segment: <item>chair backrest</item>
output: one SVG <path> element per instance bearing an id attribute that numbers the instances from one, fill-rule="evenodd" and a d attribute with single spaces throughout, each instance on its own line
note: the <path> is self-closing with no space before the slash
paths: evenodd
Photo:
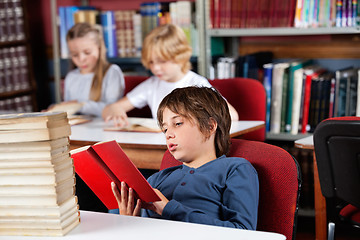
<path id="1" fill-rule="evenodd" d="M 125 84 L 125 89 L 124 96 L 133 89 L 139 84 L 150 77 L 146 76 L 133 76 L 129 75 L 131 76 L 124 76 Z M 152 118 L 152 114 L 150 108 L 147 106 L 144 107 L 140 109 L 138 109 L 136 108 L 128 112 L 127 115 L 130 117 L 143 117 Z"/>
<path id="2" fill-rule="evenodd" d="M 287 152 L 283 149 L 276 146 L 257 141 L 251 141 L 240 139 L 232 139 L 232 144 L 228 156 L 241 157 L 247 159 L 254 167 L 258 173 L 260 188 L 260 195 L 258 213 L 258 219 L 257 230 L 273 232 L 279 233 L 285 235 L 287 239 L 295 239 L 296 225 L 299 198 L 301 182 L 301 174 L 299 166 L 296 160 Z M 162 169 L 172 166 L 180 165 L 181 163 L 173 158 L 173 157 L 167 150 L 163 157 L 161 168 Z"/>
<path id="3" fill-rule="evenodd" d="M 316 126 L 314 133 L 314 145 L 316 160 L 318 167 L 319 179 L 322 193 L 325 198 L 331 198 L 341 200 L 360 208 L 360 117 L 337 117 L 324 120 Z"/>
<path id="4" fill-rule="evenodd" d="M 233 78 L 229 79 L 220 79 L 210 80 L 210 82 L 227 100 L 237 111 L 239 115 L 239 120 L 257 120 L 266 121 L 266 94 L 264 86 L 258 80 L 247 78 Z M 242 139 L 261 141 L 265 141 L 265 127 L 263 128 L 243 135 Z"/>

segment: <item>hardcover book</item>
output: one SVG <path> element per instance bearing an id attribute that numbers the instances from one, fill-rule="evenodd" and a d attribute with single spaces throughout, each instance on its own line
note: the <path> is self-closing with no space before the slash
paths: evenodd
<path id="1" fill-rule="evenodd" d="M 111 188 L 111 182 L 115 182 L 118 187 L 120 187 L 123 180 L 126 183 L 128 187 L 133 188 L 137 195 L 142 201 L 149 202 L 159 201 L 160 199 L 153 189 L 140 172 L 123 151 L 117 142 L 113 140 L 114 141 L 100 142 L 91 146 L 87 146 L 72 150 L 70 153 L 74 161 L 75 171 L 104 204 L 109 209 L 119 208 L 117 202 Z"/>

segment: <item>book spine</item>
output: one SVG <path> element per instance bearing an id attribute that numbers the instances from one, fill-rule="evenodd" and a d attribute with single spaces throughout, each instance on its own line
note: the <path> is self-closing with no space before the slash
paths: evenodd
<path id="1" fill-rule="evenodd" d="M 334 117 L 334 109 L 335 93 L 335 83 L 336 81 L 334 77 L 331 80 L 330 94 L 329 99 L 330 97 L 329 102 L 329 118 L 330 118 Z"/>
<path id="2" fill-rule="evenodd" d="M 142 45 L 142 38 L 141 21 L 141 15 L 137 13 L 136 12 L 133 16 L 134 42 L 135 52 L 134 56 L 137 57 L 141 57 Z"/>
<path id="3" fill-rule="evenodd" d="M 13 90 L 12 77 L 12 70 L 10 54 L 10 49 L 8 48 L 4 48 L 3 51 L 4 70 L 4 78 L 5 88 L 5 92 L 9 92 Z"/>
<path id="4" fill-rule="evenodd" d="M 271 105 L 271 92 L 272 80 L 273 64 L 265 64 L 264 67 L 265 72 L 264 75 L 264 85 L 266 93 L 266 131 L 268 132 L 270 131 L 270 127 Z"/>
<path id="5" fill-rule="evenodd" d="M 16 53 L 18 58 L 19 66 L 19 75 L 20 89 L 24 90 L 30 88 L 30 81 L 28 71 L 28 62 L 27 58 L 26 51 L 27 50 L 25 46 L 18 46 L 16 49 Z"/>
<path id="6" fill-rule="evenodd" d="M 288 99 L 288 91 L 289 73 L 289 68 L 287 68 L 284 70 L 283 79 L 283 85 L 282 94 L 281 113 L 280 132 L 286 132 L 285 130 L 286 120 L 287 102 L 288 102 L 287 97 Z"/>
<path id="7" fill-rule="evenodd" d="M 4 93 L 5 91 L 5 86 L 6 88 L 5 81 L 5 67 L 4 63 L 3 50 L 5 49 L 0 49 L 0 93 Z"/>
<path id="8" fill-rule="evenodd" d="M 101 23 L 103 28 L 103 32 L 105 45 L 107 49 L 107 54 L 105 54 L 109 57 L 116 57 L 117 55 L 117 51 L 116 32 L 115 25 L 114 12 L 112 11 L 104 11 L 102 12 L 101 13 Z"/>
<path id="9" fill-rule="evenodd" d="M 335 26 L 337 27 L 341 27 L 342 25 L 342 13 L 343 1 L 341 0 L 337 0 L 336 5 L 336 19 Z"/>
<path id="10" fill-rule="evenodd" d="M 5 3 L 4 1 L 0 1 L 0 42 L 5 42 L 7 39 L 6 22 L 6 12 Z"/>
<path id="11" fill-rule="evenodd" d="M 11 79 L 12 89 L 15 91 L 17 91 L 21 89 L 20 75 L 19 66 L 19 60 L 16 53 L 16 48 L 14 47 L 10 47 L 12 48 L 9 48 L 10 61 L 12 72 Z"/>
<path id="12" fill-rule="evenodd" d="M 24 18 L 23 9 L 21 4 L 21 0 L 12 0 L 11 3 L 11 7 L 14 11 L 14 16 L 15 34 L 15 39 L 17 40 L 21 40 L 25 39 L 24 24 Z"/>
<path id="13" fill-rule="evenodd" d="M 67 30 L 66 15 L 66 7 L 60 7 L 58 8 L 59 14 L 59 26 L 60 44 L 60 54 L 61 58 L 68 58 L 69 56 L 67 44 L 66 39 Z"/>
<path id="14" fill-rule="evenodd" d="M 347 25 L 347 19 L 348 15 L 347 17 L 348 12 L 347 9 L 347 4 L 348 6 L 347 0 L 343 0 L 342 3 L 342 7 L 341 11 L 342 11 L 341 23 L 341 27 L 346 27 Z"/>
<path id="15" fill-rule="evenodd" d="M 352 0 L 352 10 L 351 15 L 352 17 L 351 26 L 355 27 L 357 25 L 356 22 L 357 24 L 358 12 L 358 0 Z"/>
<path id="16" fill-rule="evenodd" d="M 306 75 L 305 78 L 304 97 L 303 100 L 304 98 L 303 108 L 301 128 L 301 133 L 306 133 L 309 129 L 308 124 L 310 105 L 311 86 L 312 79 L 312 75 Z"/>
<path id="17" fill-rule="evenodd" d="M 346 20 L 346 26 L 352 26 L 352 0 L 345 0 L 347 1 L 346 12 L 347 17 Z"/>
<path id="18" fill-rule="evenodd" d="M 293 134 L 297 134 L 299 131 L 300 112 L 301 104 L 302 89 L 303 81 L 303 69 L 301 68 L 294 71 L 294 84 L 293 88 L 294 88 L 293 96 L 292 109 L 291 124 L 291 128 L 290 133 Z"/>
<path id="19" fill-rule="evenodd" d="M 5 28 L 6 34 L 7 36 L 6 41 L 15 41 L 16 39 L 16 35 L 15 16 L 15 10 L 13 7 L 11 2 L 9 1 L 4 1 L 5 15 Z"/>

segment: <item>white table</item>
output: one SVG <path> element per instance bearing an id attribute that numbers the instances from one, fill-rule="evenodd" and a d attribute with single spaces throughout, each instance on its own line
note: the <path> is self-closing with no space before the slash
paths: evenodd
<path id="1" fill-rule="evenodd" d="M 90 122 L 82 124 L 72 126 L 71 129 L 72 132 L 70 138 L 72 141 L 76 141 L 93 142 L 115 140 L 119 143 L 128 144 L 140 144 L 147 145 L 149 144 L 162 146 L 166 146 L 165 138 L 163 133 L 136 132 L 128 132 L 106 131 L 102 130 L 107 126 L 113 126 L 113 123 L 106 123 L 100 118 L 95 118 Z M 234 137 L 244 134 L 248 132 L 256 130 L 264 126 L 264 121 L 233 121 L 230 131 L 231 136 Z"/>
<path id="2" fill-rule="evenodd" d="M 90 122 L 72 126 L 70 139 L 71 141 L 71 149 L 72 149 L 87 145 L 91 145 L 97 142 L 104 141 L 116 140 L 128 156 L 138 168 L 151 169 L 159 169 L 163 155 L 167 148 L 164 133 L 134 132 L 128 132 L 106 131 L 102 130 L 107 126 L 112 126 L 112 123 L 106 123 L 100 118 L 95 118 Z M 230 131 L 231 137 L 236 137 L 254 130 L 264 127 L 264 121 L 233 121 Z"/>
<path id="3" fill-rule="evenodd" d="M 238 240 L 246 239 L 257 240 L 285 240 L 285 236 L 277 233 L 273 233 L 257 231 L 243 230 L 230 228 L 180 222 L 147 218 L 127 216 L 115 215 L 115 214 L 80 211 L 81 223 L 64 237 L 49 237 L 17 236 L 0 236 L 0 239 L 13 240 L 47 240 L 51 239 L 78 240 L 97 240 L 120 239 L 164 240 L 188 240 L 192 239 L 201 240 L 237 239 Z"/>

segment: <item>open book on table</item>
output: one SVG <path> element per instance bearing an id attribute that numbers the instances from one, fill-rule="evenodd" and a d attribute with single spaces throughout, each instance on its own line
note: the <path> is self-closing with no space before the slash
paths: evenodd
<path id="1" fill-rule="evenodd" d="M 83 104 L 75 101 L 70 101 L 68 102 L 62 102 L 54 105 L 50 107 L 47 111 L 50 112 L 66 112 L 69 122 L 70 125 L 75 125 L 85 123 L 91 121 L 91 116 L 83 115 L 81 115 L 75 114 L 82 108 Z"/>
<path id="2" fill-rule="evenodd" d="M 122 127 L 108 126 L 104 128 L 104 131 L 122 131 L 141 132 L 161 132 L 161 130 L 159 126 L 158 125 L 156 120 L 151 118 L 143 118 L 133 117 L 129 117 L 128 120 L 128 125 L 124 127 Z"/>
<path id="3" fill-rule="evenodd" d="M 75 171 L 104 204 L 109 209 L 119 208 L 117 202 L 111 188 L 111 182 L 115 182 L 119 188 L 122 181 L 123 181 L 136 192 L 137 197 L 146 202 L 150 202 L 159 201 L 160 199 L 151 186 L 136 167 L 127 156 L 117 142 L 113 140 L 114 141 L 100 142 L 93 145 L 83 147 L 70 151 L 72 157 L 74 161 Z"/>

